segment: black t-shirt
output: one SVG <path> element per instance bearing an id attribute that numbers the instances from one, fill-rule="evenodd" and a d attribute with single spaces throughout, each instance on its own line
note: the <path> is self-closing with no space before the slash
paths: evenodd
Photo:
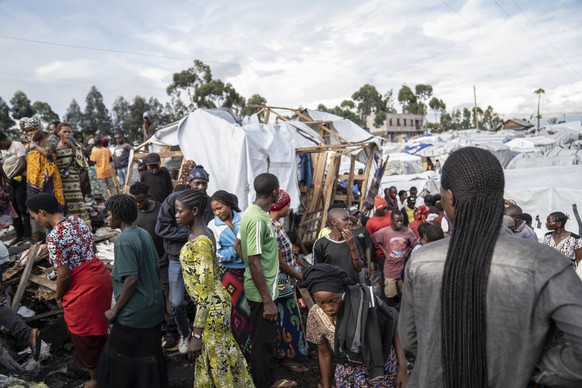
<path id="1" fill-rule="evenodd" d="M 158 217 L 159 211 L 162 203 L 155 201 L 155 206 L 152 211 L 146 212 L 138 211 L 138 216 L 135 224 L 140 227 L 144 229 L 149 233 L 152 238 L 154 242 L 155 247 L 159 257 L 161 257 L 164 252 L 163 239 L 155 233 L 155 228 Z"/>
<path id="2" fill-rule="evenodd" d="M 143 172 L 140 179 L 141 181 L 149 186 L 151 199 L 158 202 L 162 202 L 172 193 L 173 189 L 171 177 L 169 172 L 166 168 L 162 167 L 156 175 L 148 171 Z"/>
<path id="3" fill-rule="evenodd" d="M 352 229 L 352 233 L 358 245 L 361 252 L 364 256 L 364 265 L 367 265 L 365 254 L 367 248 L 372 246 L 372 241 L 369 233 L 367 229 L 363 226 L 359 226 Z"/>
<path id="4" fill-rule="evenodd" d="M 336 266 L 344 270 L 355 283 L 358 283 L 358 273 L 354 267 L 349 246 L 345 240 L 337 241 L 330 239 L 329 236 L 324 236 L 316 241 L 313 248 L 314 263 L 325 263 Z M 362 259 L 362 253 L 358 243 L 355 244 L 358 250 L 358 256 Z"/>

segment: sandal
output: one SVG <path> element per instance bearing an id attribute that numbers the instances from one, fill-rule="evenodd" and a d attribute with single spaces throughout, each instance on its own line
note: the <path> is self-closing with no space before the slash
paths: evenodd
<path id="1" fill-rule="evenodd" d="M 300 374 L 304 374 L 308 372 L 309 370 L 309 368 L 299 364 L 286 364 L 282 363 L 281 365 L 285 368 L 294 373 Z"/>
<path id="2" fill-rule="evenodd" d="M 41 335 L 40 330 L 36 329 L 31 329 L 36 331 L 34 335 L 34 339 L 33 343 L 30 347 L 32 356 L 35 361 L 38 361 L 40 354 L 42 341 L 41 340 Z"/>
<path id="3" fill-rule="evenodd" d="M 289 388 L 296 387 L 299 385 L 294 381 L 286 379 L 279 379 L 281 380 L 278 380 L 270 387 L 275 388 Z"/>

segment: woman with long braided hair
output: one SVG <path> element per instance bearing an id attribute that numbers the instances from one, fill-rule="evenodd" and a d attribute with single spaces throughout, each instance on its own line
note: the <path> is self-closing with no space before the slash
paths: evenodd
<path id="1" fill-rule="evenodd" d="M 399 326 L 404 348 L 418 355 L 408 386 L 417 387 L 526 387 L 531 379 L 537 362 L 539 370 L 535 375 L 535 381 L 550 386 L 580 386 L 582 377 L 582 285 L 566 259 L 539 243 L 520 239 L 500 233 L 503 213 L 504 174 L 500 164 L 491 152 L 468 146 L 452 153 L 442 168 L 441 189 L 443 207 L 454 228 L 453 237 L 429 245 L 413 254 L 406 268 L 405 285 Z M 543 350 L 553 323 L 563 332 L 570 344 L 562 349 Z"/>
<path id="2" fill-rule="evenodd" d="M 212 231 L 206 225 L 204 217 L 208 197 L 204 191 L 193 189 L 182 192 L 176 201 L 176 220 L 180 226 L 190 226 L 190 236 L 180 252 L 180 262 L 186 289 L 197 308 L 187 353 L 190 360 L 195 362 L 194 382 L 196 387 L 254 387 L 253 383 L 244 357 L 231 331 L 230 321 L 232 305 L 230 295 L 221 283 L 220 270 L 215 248 L 216 241 Z"/>
<path id="3" fill-rule="evenodd" d="M 115 239 L 114 252 L 115 258 L 111 275 L 115 300 L 114 307 L 105 312 L 105 316 L 112 325 L 109 337 L 97 366 L 97 380 L 100 387 L 165 387 L 168 383 L 165 363 L 161 345 L 161 324 L 164 319 L 164 299 L 157 273 L 158 255 L 152 238 L 148 232 L 134 224 L 138 215 L 137 205 L 134 198 L 128 195 L 119 194 L 111 197 L 106 204 L 109 226 L 113 229 L 119 228 L 123 232 Z"/>

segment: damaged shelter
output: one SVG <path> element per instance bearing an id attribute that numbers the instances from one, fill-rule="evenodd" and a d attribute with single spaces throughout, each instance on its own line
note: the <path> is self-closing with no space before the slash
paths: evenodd
<path id="1" fill-rule="evenodd" d="M 210 174 L 207 192 L 212 193 L 220 189 L 236 194 L 241 208 L 246 209 L 254 199 L 253 180 L 259 173 L 270 172 L 279 178 L 281 188 L 288 192 L 291 198 L 292 207 L 303 217 L 296 235 L 306 245 L 313 243 L 320 228 L 325 225 L 327 215 L 323 210 L 336 201 L 344 201 L 349 207 L 353 204 L 363 209 L 371 177 L 382 163 L 381 138 L 374 136 L 349 120 L 328 113 L 307 109 L 301 110 L 260 106 L 257 113 L 242 120 L 228 109 L 198 109 L 179 121 L 160 129 L 145 143 L 136 148 L 130 159 L 130 171 L 135 171 L 135 162 L 144 158 L 148 152 L 159 152 L 162 160 L 183 155 L 182 164 L 190 160 L 204 167 Z M 338 192 L 337 185 L 340 180 L 346 182 L 349 188 L 359 181 L 363 191 L 356 197 L 349 189 L 346 193 Z M 340 174 L 342 158 L 349 159 L 349 168 Z M 355 166 L 357 160 L 365 165 L 363 174 L 358 175 Z M 125 188 L 132 179 L 129 175 Z"/>

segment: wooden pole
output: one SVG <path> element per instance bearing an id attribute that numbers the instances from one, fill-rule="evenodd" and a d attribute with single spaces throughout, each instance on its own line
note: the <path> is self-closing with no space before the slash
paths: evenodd
<path id="1" fill-rule="evenodd" d="M 476 94 L 476 89 L 474 84 L 474 115 L 475 127 L 478 131 L 479 130 L 477 116 L 477 111 Z"/>
<path id="2" fill-rule="evenodd" d="M 12 302 L 12 310 L 14 311 L 18 310 L 21 301 L 28 283 L 35 261 L 37 255 L 40 247 L 40 243 L 36 243 L 33 247 L 27 261 L 26 265 L 22 274 L 20 280 L 17 290 Z"/>

